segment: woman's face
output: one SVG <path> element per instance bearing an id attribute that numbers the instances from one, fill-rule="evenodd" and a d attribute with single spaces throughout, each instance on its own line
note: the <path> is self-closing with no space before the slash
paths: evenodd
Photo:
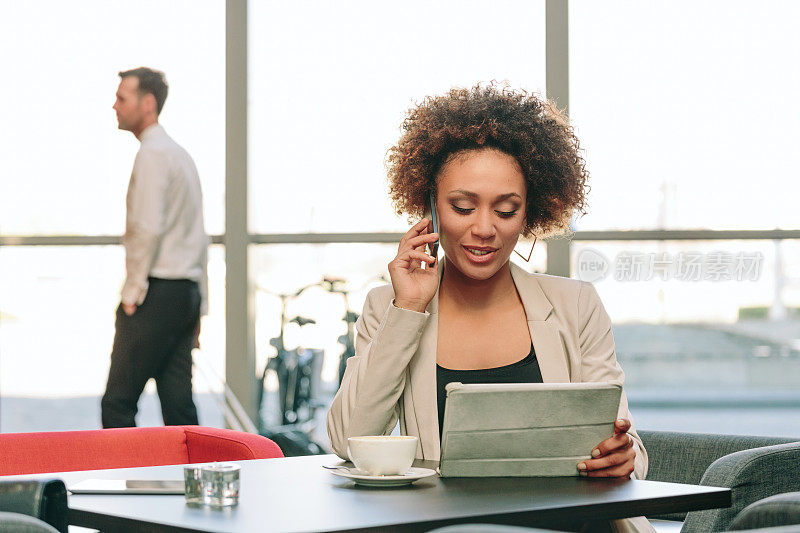
<path id="1" fill-rule="evenodd" d="M 506 264 L 525 226 L 527 189 L 524 176 L 515 158 L 496 149 L 481 149 L 459 153 L 442 167 L 437 180 L 437 208 L 439 219 L 440 241 L 448 260 L 464 275 L 475 280 L 489 279 Z"/>

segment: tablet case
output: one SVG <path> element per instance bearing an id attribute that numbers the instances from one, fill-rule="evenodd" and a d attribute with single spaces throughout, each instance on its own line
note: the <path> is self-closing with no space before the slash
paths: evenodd
<path id="1" fill-rule="evenodd" d="M 526 477 L 553 476 L 579 476 L 577 464 L 582 460 L 591 458 L 591 449 L 614 434 L 614 424 L 620 403 L 621 385 L 615 382 L 596 383 L 522 384 L 473 384 L 451 383 L 446 386 L 447 396 L 444 419 L 440 473 L 444 477 L 479 477 L 512 476 Z"/>

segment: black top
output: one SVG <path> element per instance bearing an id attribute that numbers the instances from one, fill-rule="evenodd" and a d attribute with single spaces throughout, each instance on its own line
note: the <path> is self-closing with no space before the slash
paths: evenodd
<path id="1" fill-rule="evenodd" d="M 439 426 L 440 440 L 442 435 L 446 396 L 445 388 L 448 383 L 459 382 L 466 384 L 511 383 L 542 383 L 543 379 L 532 343 L 530 353 L 521 360 L 511 364 L 499 367 L 485 369 L 463 370 L 453 370 L 442 367 L 437 364 L 437 397 Z"/>

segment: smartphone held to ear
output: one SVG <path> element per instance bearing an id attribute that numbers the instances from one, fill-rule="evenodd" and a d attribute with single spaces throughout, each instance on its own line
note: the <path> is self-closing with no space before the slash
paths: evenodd
<path id="1" fill-rule="evenodd" d="M 429 196 L 429 203 L 431 223 L 431 233 L 439 233 L 438 220 L 437 210 L 436 208 L 435 193 L 431 193 Z M 429 244 L 430 250 L 430 255 L 437 259 L 439 240 Z"/>

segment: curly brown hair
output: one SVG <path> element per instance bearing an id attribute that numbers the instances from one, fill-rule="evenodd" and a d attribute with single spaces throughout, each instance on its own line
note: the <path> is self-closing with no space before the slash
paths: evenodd
<path id="1" fill-rule="evenodd" d="M 519 164 L 526 180 L 527 200 L 525 235 L 546 236 L 566 229 L 574 212 L 585 214 L 588 175 L 577 138 L 565 115 L 552 102 L 525 91 L 517 91 L 493 84 L 479 84 L 472 88 L 455 88 L 445 95 L 429 97 L 409 111 L 403 125 L 403 132 L 397 144 L 388 150 L 386 163 L 391 197 L 398 214 L 407 213 L 412 219 L 423 216 L 428 195 L 436 190 L 436 179 L 443 165 L 456 155 L 466 150 L 494 148 L 513 156 Z"/>

